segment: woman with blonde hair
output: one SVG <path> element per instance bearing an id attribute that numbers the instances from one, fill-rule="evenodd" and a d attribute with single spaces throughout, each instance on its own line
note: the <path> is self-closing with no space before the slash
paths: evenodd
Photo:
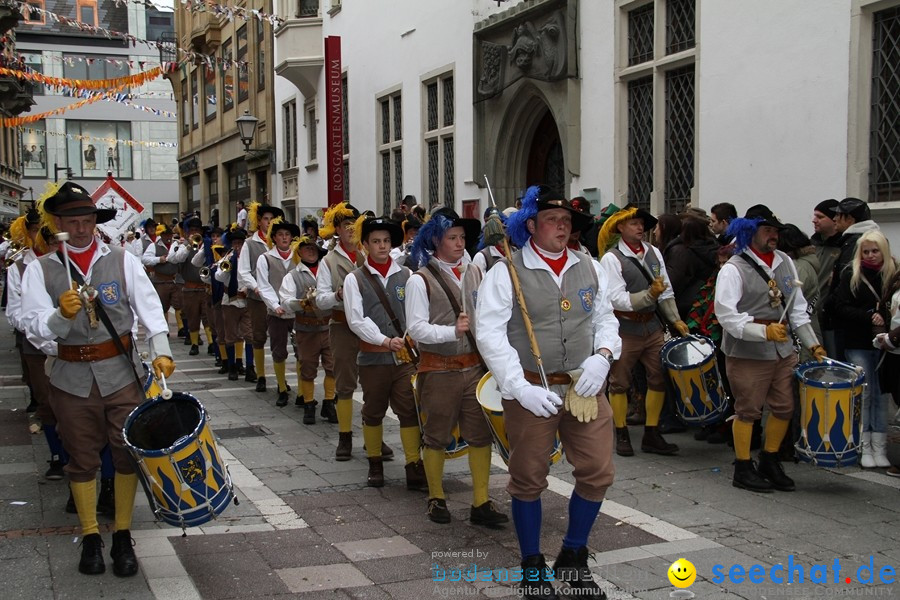
<path id="1" fill-rule="evenodd" d="M 887 411 L 890 395 L 882 392 L 877 373 L 882 351 L 872 347 L 873 335 L 887 331 L 882 302 L 885 289 L 897 271 L 897 265 L 890 252 L 889 242 L 879 230 L 865 232 L 857 242 L 852 261 L 844 270 L 834 296 L 836 330 L 843 330 L 845 356 L 848 361 L 865 369 L 866 385 L 863 392 L 862 407 L 862 453 L 861 466 L 867 468 L 891 466 L 886 456 L 887 444 Z"/>

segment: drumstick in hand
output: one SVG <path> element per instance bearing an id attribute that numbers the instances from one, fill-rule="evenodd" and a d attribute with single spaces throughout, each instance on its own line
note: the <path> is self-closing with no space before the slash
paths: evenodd
<path id="1" fill-rule="evenodd" d="M 801 288 L 804 283 L 796 279 L 791 282 L 792 290 L 787 300 L 783 311 L 777 323 L 782 323 L 792 302 L 795 297 L 797 293 Z"/>

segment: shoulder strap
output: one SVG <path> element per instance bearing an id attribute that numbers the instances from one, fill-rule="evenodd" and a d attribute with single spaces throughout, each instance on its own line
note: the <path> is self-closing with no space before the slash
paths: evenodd
<path id="1" fill-rule="evenodd" d="M 773 278 L 768 276 L 761 266 L 757 263 L 745 253 L 741 252 L 738 256 L 739 256 L 748 263 L 763 280 L 769 287 L 769 282 L 773 280 Z"/>
<path id="2" fill-rule="evenodd" d="M 426 267 L 439 284 L 446 295 L 454 312 L 456 317 L 458 318 L 462 311 L 460 306 L 448 285 L 441 275 L 439 270 L 435 267 L 433 263 L 429 261 Z M 472 346 L 477 352 L 477 344 L 471 331 L 466 331 L 466 335 L 468 340 Z"/>
<path id="3" fill-rule="evenodd" d="M 653 278 L 647 271 L 643 264 L 640 263 L 635 257 L 627 256 L 620 254 L 622 258 L 628 261 L 638 268 L 640 272 L 644 277 L 649 285 L 653 283 Z"/>
<path id="4" fill-rule="evenodd" d="M 418 353 L 414 350 L 409 342 L 406 338 L 404 329 L 401 326 L 399 320 L 393 310 L 381 284 L 369 270 L 363 266 L 358 270 L 367 276 L 367 280 L 379 299 L 399 336 L 403 336 L 404 344 L 414 363 L 418 363 Z"/>

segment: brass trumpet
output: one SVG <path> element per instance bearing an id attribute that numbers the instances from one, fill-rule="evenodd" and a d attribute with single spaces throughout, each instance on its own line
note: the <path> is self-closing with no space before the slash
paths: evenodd
<path id="1" fill-rule="evenodd" d="M 27 246 L 19 244 L 15 242 L 11 242 L 8 249 L 4 263 L 6 267 L 12 266 L 28 248 Z"/>
<path id="2" fill-rule="evenodd" d="M 204 266 L 199 269 L 199 274 L 202 278 L 206 278 L 210 276 L 211 271 L 209 267 Z"/>
<path id="3" fill-rule="evenodd" d="M 3 231 L 2 236 L 2 240 L 5 241 L 9 241 L 13 238 L 12 237 L 8 229 Z"/>
<path id="4" fill-rule="evenodd" d="M 203 236 L 200 234 L 192 234 L 189 239 L 191 250 L 197 250 L 203 246 Z"/>

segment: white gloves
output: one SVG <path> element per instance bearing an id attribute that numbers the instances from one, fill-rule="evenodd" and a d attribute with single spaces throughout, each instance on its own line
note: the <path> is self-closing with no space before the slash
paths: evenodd
<path id="1" fill-rule="evenodd" d="M 593 354 L 585 359 L 579 368 L 584 370 L 574 387 L 574 391 L 581 396 L 592 397 L 600 393 L 602 387 L 605 382 L 611 366 L 608 360 L 603 356 L 599 354 Z"/>
<path id="2" fill-rule="evenodd" d="M 563 403 L 562 399 L 555 393 L 535 385 L 531 385 L 522 389 L 516 396 L 518 402 L 526 409 L 537 416 L 546 418 L 558 413 L 558 409 Z"/>

